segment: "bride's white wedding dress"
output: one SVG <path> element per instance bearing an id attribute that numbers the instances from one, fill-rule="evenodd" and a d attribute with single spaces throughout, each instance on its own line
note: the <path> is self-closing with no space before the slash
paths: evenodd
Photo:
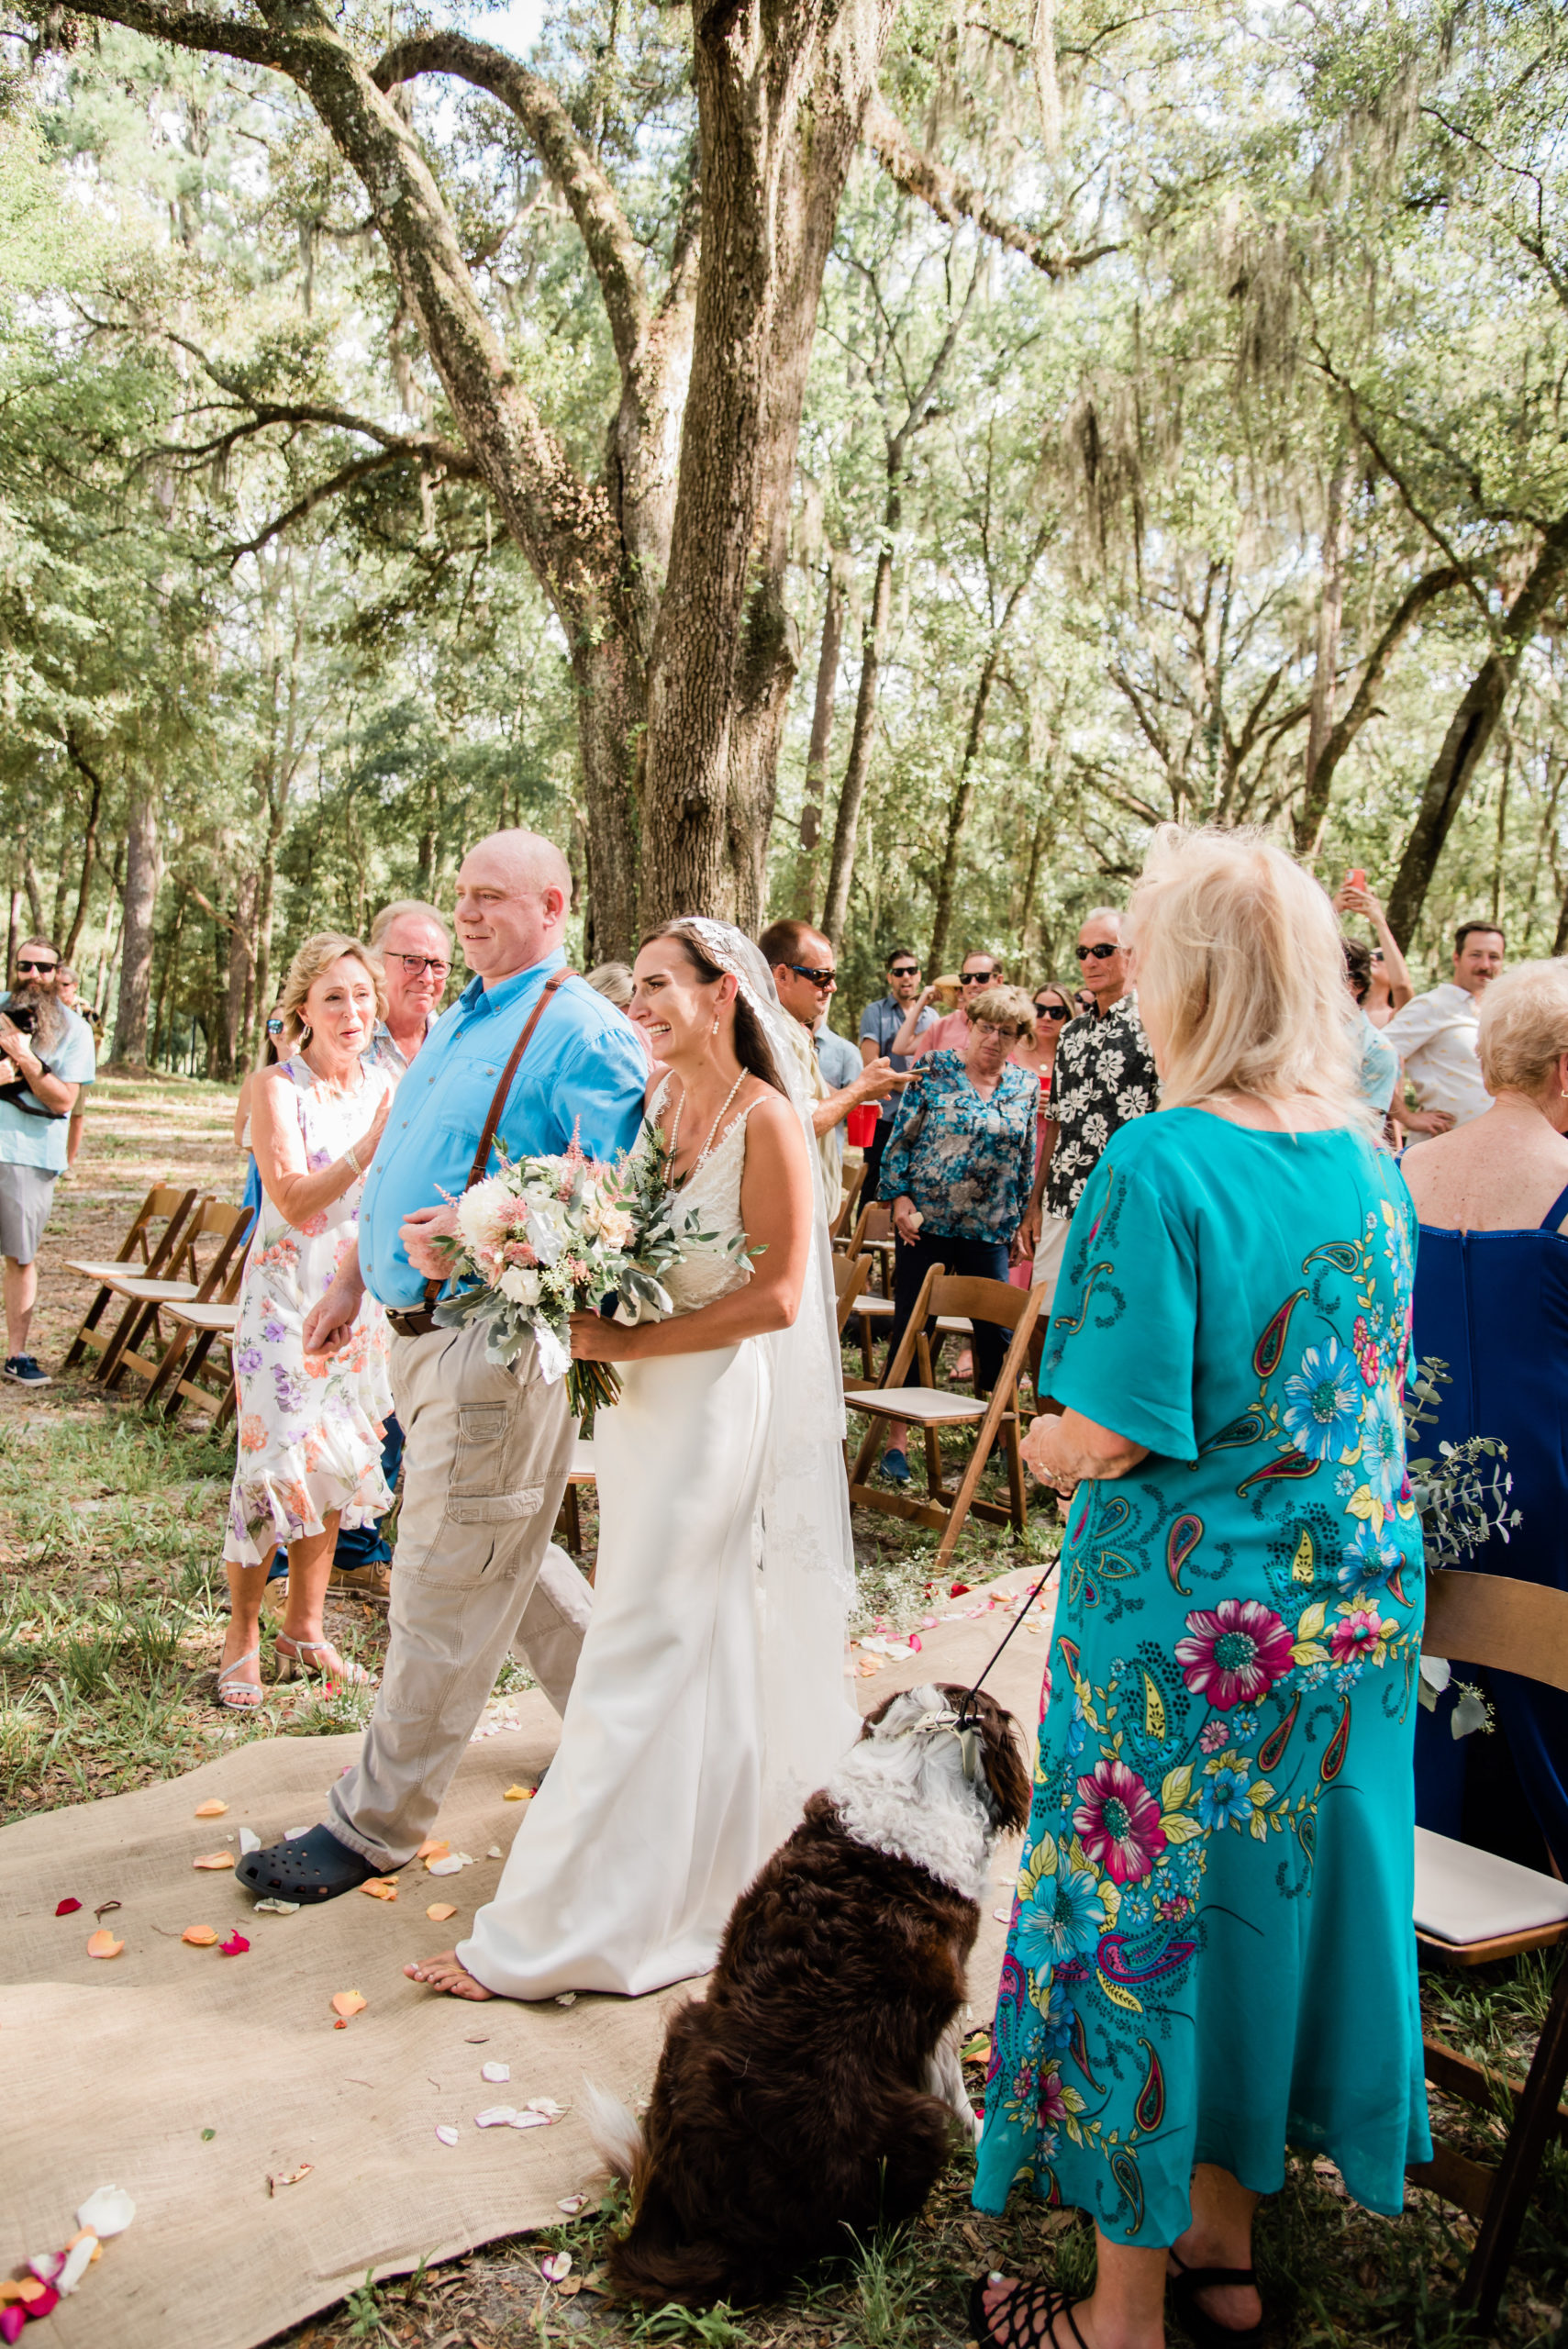
<path id="1" fill-rule="evenodd" d="M 593 1612 L 553 1762 L 520 1827 L 496 1891 L 455 1954 L 479 1982 L 502 1996 L 538 2000 L 566 1990 L 641 1994 L 710 1969 L 732 1904 L 765 1856 L 763 1787 L 764 1696 L 760 1667 L 755 1525 L 769 1436 L 773 1366 L 768 1342 L 753 1338 L 719 1350 L 623 1363 L 621 1400 L 596 1417 L 594 1434 L 600 1529 Z M 740 1112 L 688 1178 L 679 1196 L 713 1237 L 682 1259 L 666 1282 L 678 1315 L 695 1311 L 751 1278 L 740 1215 L 747 1118 Z M 657 1119 L 669 1078 L 650 1107 Z"/>

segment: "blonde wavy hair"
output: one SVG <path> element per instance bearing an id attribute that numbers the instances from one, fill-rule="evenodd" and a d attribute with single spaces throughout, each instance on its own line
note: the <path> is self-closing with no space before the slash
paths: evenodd
<path id="1" fill-rule="evenodd" d="M 1494 1095 L 1505 1089 L 1536 1097 L 1548 1085 L 1557 1056 L 1568 1051 L 1568 958 L 1553 958 L 1522 964 L 1489 984 L 1482 999 L 1478 1045 L 1482 1076 L 1487 1091 Z"/>
<path id="2" fill-rule="evenodd" d="M 327 932 L 309 936 L 295 952 L 276 1006 L 284 1019 L 284 1042 L 291 1050 L 301 1041 L 307 1030 L 301 1014 L 311 986 L 336 960 L 350 956 L 361 963 L 373 985 L 376 1019 L 385 1019 L 386 996 L 383 974 L 366 944 L 346 934 Z"/>
<path id="3" fill-rule="evenodd" d="M 1326 891 L 1288 854 L 1257 829 L 1185 829 L 1170 824 L 1157 829 L 1127 913 L 1126 929 L 1133 952 L 1133 979 L 1145 1024 L 1159 1038 L 1162 1105 L 1187 1106 L 1229 1091 L 1278 1099 L 1299 1093 L 1321 1102 L 1346 1124 L 1374 1133 L 1379 1122 L 1361 1091 L 1339 929 Z"/>

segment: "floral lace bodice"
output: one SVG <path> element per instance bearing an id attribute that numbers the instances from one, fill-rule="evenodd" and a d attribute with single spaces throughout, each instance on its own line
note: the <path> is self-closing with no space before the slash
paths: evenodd
<path id="1" fill-rule="evenodd" d="M 665 1281 L 677 1316 L 694 1312 L 748 1283 L 753 1271 L 749 1257 L 732 1249 L 731 1242 L 745 1236 L 740 1218 L 740 1189 L 746 1152 L 747 1109 L 734 1117 L 708 1156 L 676 1190 L 677 1225 L 685 1213 L 697 1211 L 706 1240 L 689 1244 L 687 1254 L 671 1271 Z M 656 1125 L 662 1112 L 671 1080 L 667 1074 L 649 1108 L 648 1118 Z"/>

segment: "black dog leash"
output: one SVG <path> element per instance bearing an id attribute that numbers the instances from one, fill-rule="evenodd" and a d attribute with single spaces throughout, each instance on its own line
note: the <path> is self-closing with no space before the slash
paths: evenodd
<path id="1" fill-rule="evenodd" d="M 1060 1562 L 1059 1555 L 1041 1575 L 973 1685 L 966 1691 L 959 1709 L 958 1720 L 961 1733 L 971 1722 L 978 1720 L 978 1713 L 972 1709 L 982 1686 L 1038 1597 L 1057 1571 Z"/>

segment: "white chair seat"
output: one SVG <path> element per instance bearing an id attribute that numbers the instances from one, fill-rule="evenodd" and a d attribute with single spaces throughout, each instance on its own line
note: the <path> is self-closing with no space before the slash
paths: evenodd
<path id="1" fill-rule="evenodd" d="M 989 1397 L 976 1397 L 920 1386 L 846 1393 L 846 1401 L 850 1408 L 881 1417 L 922 1425 L 976 1422 L 984 1418 L 989 1407 Z"/>
<path id="2" fill-rule="evenodd" d="M 1568 1885 L 1516 1863 L 1418 1827 L 1415 1831 L 1415 1890 L 1413 1916 L 1417 1930 L 1459 1946 L 1568 1921 Z"/>
<path id="3" fill-rule="evenodd" d="M 170 1317 L 175 1323 L 206 1332 L 233 1333 L 237 1327 L 239 1311 L 239 1305 L 198 1302 L 171 1307 Z"/>
<path id="4" fill-rule="evenodd" d="M 862 1318 L 870 1319 L 885 1319 L 891 1318 L 895 1309 L 894 1301 L 888 1298 L 863 1294 L 856 1302 L 854 1311 Z"/>
<path id="5" fill-rule="evenodd" d="M 64 1268 L 102 1283 L 128 1277 L 140 1277 L 135 1273 L 136 1258 L 128 1260 L 65 1260 Z"/>
<path id="6" fill-rule="evenodd" d="M 595 1450 L 592 1442 L 579 1437 L 575 1442 L 568 1479 L 570 1485 L 595 1481 Z"/>
<path id="7" fill-rule="evenodd" d="M 195 1298 L 198 1293 L 198 1285 L 193 1282 L 139 1277 L 111 1277 L 106 1283 L 115 1293 L 139 1301 L 161 1304 L 188 1303 Z"/>

